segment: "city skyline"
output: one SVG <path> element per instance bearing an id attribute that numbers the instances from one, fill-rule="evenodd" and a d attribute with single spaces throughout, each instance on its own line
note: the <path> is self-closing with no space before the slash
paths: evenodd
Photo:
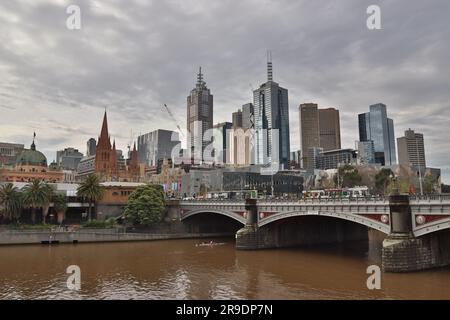
<path id="1" fill-rule="evenodd" d="M 331 4 L 326 10 L 315 10 L 320 4 L 289 2 L 258 6 L 258 10 L 249 17 L 250 10 L 237 10 L 230 22 L 219 21 L 199 35 L 193 31 L 212 22 L 207 15 L 217 11 L 234 12 L 236 5 L 216 4 L 210 7 L 189 7 L 189 3 L 179 8 L 166 3 L 156 4 L 144 13 L 154 18 L 150 22 L 135 8 L 110 4 L 92 8 L 87 1 L 79 1 L 84 18 L 82 29 L 76 32 L 65 29 L 65 3 L 60 5 L 37 1 L 32 14 L 19 4 L 12 9 L 8 3 L 1 3 L 3 28 L 0 34 L 3 45 L 0 63 L 3 76 L 0 82 L 0 140 L 4 142 L 23 143 L 27 148 L 31 143 L 33 131 L 37 131 L 37 143 L 50 162 L 55 159 L 57 151 L 71 146 L 84 152 L 87 139 L 98 136 L 102 114 L 106 105 L 118 149 L 125 151 L 131 127 L 136 136 L 158 129 L 176 130 L 176 125 L 164 110 L 164 102 L 170 107 L 180 124 L 185 122 L 185 98 L 191 88 L 198 66 L 202 64 L 215 100 L 214 124 L 231 120 L 231 113 L 252 100 L 252 87 L 257 88 L 266 78 L 265 54 L 267 49 L 273 50 L 274 78 L 289 91 L 291 152 L 299 149 L 298 104 L 312 101 L 324 107 L 336 107 L 341 112 L 342 148 L 354 147 L 354 141 L 358 139 L 357 113 L 366 112 L 368 106 L 380 102 L 388 106 L 389 117 L 394 120 L 397 135 L 410 128 L 424 134 L 429 166 L 442 168 L 443 181 L 448 183 L 450 174 L 448 143 L 449 134 L 442 131 L 449 119 L 449 94 L 445 88 L 449 75 L 438 71 L 448 69 L 449 48 L 445 44 L 445 10 L 440 11 L 439 2 L 432 8 L 418 2 L 408 3 L 412 11 L 419 12 L 412 20 L 401 4 L 383 4 L 382 9 L 389 13 L 390 19 L 383 19 L 383 31 L 370 31 L 364 26 L 366 3 Z M 292 25 L 288 28 L 274 26 L 265 39 L 254 41 L 251 48 L 242 41 L 260 29 L 259 18 L 281 15 Z M 189 32 L 195 34 L 188 39 L 195 43 L 223 36 L 221 43 L 199 54 L 191 50 L 173 53 L 182 48 Z M 163 8 L 172 19 L 192 18 L 184 31 L 174 26 L 165 29 L 166 21 L 157 18 Z M 227 24 L 240 21 L 239 11 L 245 12 L 250 19 L 237 34 L 223 34 Z M 256 5 L 252 0 L 237 5 L 243 9 Z M 142 36 L 157 25 L 159 31 Z M 124 49 L 117 46 L 126 39 L 128 45 Z M 23 118 L 31 107 L 33 116 Z M 320 37 L 327 32 L 332 38 Z M 104 19 L 88 19 L 99 16 Z M 345 30 L 345 36 L 338 37 Z"/>

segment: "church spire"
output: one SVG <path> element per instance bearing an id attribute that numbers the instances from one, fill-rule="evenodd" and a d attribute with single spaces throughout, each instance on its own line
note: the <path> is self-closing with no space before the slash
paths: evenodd
<path id="1" fill-rule="evenodd" d="M 101 138 L 108 139 L 109 137 L 108 130 L 107 117 L 107 113 L 105 109 L 103 120 L 101 132 L 100 136 L 100 140 Z"/>

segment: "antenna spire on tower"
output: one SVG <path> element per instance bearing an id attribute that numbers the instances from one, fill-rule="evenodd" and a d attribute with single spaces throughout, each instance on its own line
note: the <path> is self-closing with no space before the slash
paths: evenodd
<path id="1" fill-rule="evenodd" d="M 197 83 L 198 85 L 202 85 L 203 83 L 203 76 L 201 68 L 201 65 L 199 68 L 199 72 L 197 76 L 198 81 Z"/>
<path id="2" fill-rule="evenodd" d="M 268 81 L 273 81 L 273 77 L 272 60 L 272 55 L 271 51 L 267 51 L 267 77 Z"/>

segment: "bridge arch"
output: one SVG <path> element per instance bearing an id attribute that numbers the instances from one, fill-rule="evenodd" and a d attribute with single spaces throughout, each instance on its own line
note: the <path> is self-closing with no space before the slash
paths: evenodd
<path id="1" fill-rule="evenodd" d="M 246 218 L 236 213 L 228 211 L 223 210 L 215 209 L 202 208 L 202 209 L 193 210 L 189 211 L 186 214 L 182 214 L 180 220 L 182 221 L 190 217 L 195 216 L 201 214 L 206 214 L 213 213 L 228 217 L 244 225 L 246 224 Z"/>
<path id="2" fill-rule="evenodd" d="M 293 217 L 310 216 L 315 216 L 319 217 L 321 216 L 334 218 L 353 222 L 358 224 L 363 225 L 381 232 L 386 234 L 390 234 L 390 225 L 382 223 L 366 217 L 359 215 L 340 212 L 326 212 L 328 211 L 320 212 L 310 212 L 290 211 L 272 215 L 266 218 L 259 220 L 258 224 L 259 228 L 270 224 L 274 222 Z"/>
<path id="3" fill-rule="evenodd" d="M 413 232 L 416 237 L 420 237 L 429 234 L 443 230 L 445 230 L 450 229 L 450 218 L 445 218 L 447 219 L 443 219 L 432 222 L 422 226 L 417 226 L 417 222 L 415 220 L 414 223 Z"/>

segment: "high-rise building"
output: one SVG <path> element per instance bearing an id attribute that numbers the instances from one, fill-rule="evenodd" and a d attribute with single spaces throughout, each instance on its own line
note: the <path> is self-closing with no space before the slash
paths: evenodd
<path id="1" fill-rule="evenodd" d="M 87 157 L 92 156 L 94 156 L 96 153 L 96 144 L 97 144 L 95 139 L 94 138 L 90 138 L 87 142 L 87 148 L 86 155 Z"/>
<path id="2" fill-rule="evenodd" d="M 326 151 L 341 149 L 340 126 L 339 111 L 333 108 L 319 109 L 317 104 L 311 103 L 306 103 L 299 106 L 301 144 L 301 148 L 303 156 L 303 168 L 312 168 L 313 165 L 309 156 L 311 153 L 307 151 L 311 148 L 320 148 Z"/>
<path id="3" fill-rule="evenodd" d="M 243 114 L 241 110 L 239 108 L 238 111 L 234 112 L 232 115 L 232 124 L 234 128 L 240 128 L 242 127 L 243 119 Z"/>
<path id="4" fill-rule="evenodd" d="M 72 148 L 66 148 L 63 150 L 57 151 L 56 162 L 57 166 L 62 169 L 67 170 L 77 170 L 78 165 L 80 161 L 83 157 L 83 154 L 81 153 L 76 149 Z"/>
<path id="5" fill-rule="evenodd" d="M 247 103 L 242 106 L 242 127 L 245 129 L 250 129 L 254 128 L 254 107 L 252 103 Z"/>
<path id="6" fill-rule="evenodd" d="M 414 130 L 408 129 L 405 133 L 404 137 L 397 138 L 398 152 L 398 156 L 399 164 L 410 165 L 415 167 L 426 168 L 425 150 L 424 143 L 424 138 L 423 134 L 419 133 L 415 133 Z"/>
<path id="7" fill-rule="evenodd" d="M 173 131 L 167 130 L 158 129 L 149 133 L 139 136 L 137 140 L 138 142 L 138 149 L 137 153 L 139 162 L 144 163 L 148 166 L 152 167 L 157 166 L 159 160 L 172 158 L 172 152 L 176 145 L 180 143 L 179 138 L 179 134 Z"/>
<path id="8" fill-rule="evenodd" d="M 375 155 L 374 144 L 372 140 L 368 140 L 370 141 L 357 141 L 357 147 L 358 155 L 357 160 L 358 158 L 358 164 L 362 165 L 373 164 L 375 163 Z"/>
<path id="9" fill-rule="evenodd" d="M 200 67 L 197 79 L 196 87 L 192 90 L 187 98 L 187 129 L 190 134 L 190 141 L 188 141 L 188 148 L 190 148 L 193 156 L 199 161 L 203 161 L 203 153 L 205 148 L 211 141 L 204 141 L 203 137 L 206 130 L 213 128 L 213 96 L 203 80 L 203 75 Z M 198 150 L 202 153 L 195 155 L 194 152 L 194 146 L 198 146 Z"/>
<path id="10" fill-rule="evenodd" d="M 319 133 L 320 147 L 324 149 L 324 151 L 328 151 L 332 150 L 341 149 L 340 124 L 339 110 L 337 110 L 334 108 L 327 108 L 325 109 L 319 109 Z"/>
<path id="11" fill-rule="evenodd" d="M 232 123 L 228 122 L 222 122 L 224 123 L 219 123 L 215 125 L 214 124 L 214 128 L 220 130 L 222 134 L 222 150 L 214 150 L 217 152 L 222 152 L 222 156 L 221 158 L 223 163 L 226 163 L 227 154 L 228 136 L 229 130 L 231 130 L 234 125 Z"/>
<path id="12" fill-rule="evenodd" d="M 359 114 L 358 118 L 359 122 L 359 131 L 360 141 L 368 141 L 372 140 L 374 144 L 375 158 L 375 162 L 387 166 L 396 164 L 395 136 L 393 120 L 387 117 L 386 105 L 379 103 L 370 106 L 370 111 L 367 113 Z"/>
<path id="13" fill-rule="evenodd" d="M 290 151 L 289 120 L 288 90 L 279 86 L 279 84 L 273 81 L 272 66 L 271 59 L 269 55 L 267 66 L 267 81 L 253 92 L 254 103 L 255 134 L 254 145 L 255 159 L 255 164 L 274 164 L 288 168 L 289 163 Z"/>
<path id="14" fill-rule="evenodd" d="M 227 148 L 227 163 L 236 166 L 249 166 L 255 163 L 254 160 L 253 141 L 254 137 L 252 129 L 237 128 L 233 128 L 228 131 Z"/>

